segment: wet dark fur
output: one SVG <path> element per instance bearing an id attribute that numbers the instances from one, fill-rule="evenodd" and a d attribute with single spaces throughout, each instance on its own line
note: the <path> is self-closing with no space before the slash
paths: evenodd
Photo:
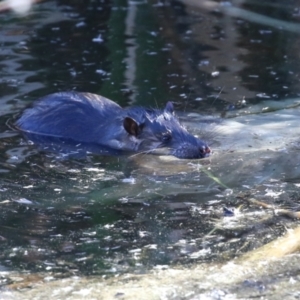
<path id="1" fill-rule="evenodd" d="M 174 114 L 172 102 L 168 102 L 164 110 L 154 109 L 149 109 L 141 107 L 130 107 L 124 109 L 114 102 L 101 96 L 89 93 L 67 92 L 62 92 L 49 95 L 39 100 L 30 108 L 26 109 L 22 115 L 15 124 L 18 129 L 31 136 L 36 135 L 46 137 L 52 137 L 72 140 L 77 142 L 100 145 L 112 149 L 126 151 L 158 153 L 173 155 L 179 158 L 202 158 L 209 155 L 210 150 L 206 143 L 190 134 L 180 123 Z"/>

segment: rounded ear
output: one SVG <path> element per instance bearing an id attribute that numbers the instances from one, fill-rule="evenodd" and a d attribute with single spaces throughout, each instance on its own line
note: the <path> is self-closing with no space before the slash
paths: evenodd
<path id="1" fill-rule="evenodd" d="M 139 131 L 139 127 L 136 121 L 133 119 L 129 117 L 125 117 L 124 121 L 123 122 L 123 126 L 126 131 L 131 135 L 135 136 L 135 137 L 137 136 Z"/>
<path id="2" fill-rule="evenodd" d="M 164 111 L 166 112 L 170 112 L 168 113 L 174 114 L 174 107 L 172 102 L 168 101 L 166 105 Z"/>

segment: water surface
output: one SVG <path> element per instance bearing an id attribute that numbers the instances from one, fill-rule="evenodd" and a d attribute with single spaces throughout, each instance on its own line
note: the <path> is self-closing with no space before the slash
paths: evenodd
<path id="1" fill-rule="evenodd" d="M 270 241 L 295 225 L 293 220 L 276 217 L 258 207 L 252 206 L 239 196 L 243 193 L 272 204 L 298 210 L 299 154 L 298 128 L 299 100 L 298 16 L 299 8 L 289 1 L 284 4 L 265 1 L 259 3 L 250 1 L 207 6 L 176 1 L 154 2 L 116 0 L 112 1 L 85 1 L 73 3 L 66 1 L 44 1 L 34 5 L 28 15 L 21 17 L 7 11 L 2 13 L 0 35 L 1 46 L 0 81 L 0 136 L 1 140 L 0 173 L 1 218 L 0 225 L 1 268 L 9 272 L 38 273 L 55 278 L 89 275 L 142 274 L 158 266 L 173 266 L 225 261 Z M 114 100 L 123 106 L 140 105 L 163 108 L 168 100 L 172 100 L 183 122 L 194 134 L 206 137 L 214 152 L 211 158 L 193 161 L 146 155 L 128 156 L 113 156 L 89 155 L 85 158 L 71 157 L 45 149 L 41 151 L 7 126 L 25 107 L 41 96 L 63 90 L 87 91 L 100 94 Z M 226 211 L 238 209 L 245 206 L 245 217 L 241 227 L 231 223 Z M 3 285 L 14 283 L 9 274 L 5 272 L 6 280 Z M 203 123 L 203 115 L 210 120 Z"/>

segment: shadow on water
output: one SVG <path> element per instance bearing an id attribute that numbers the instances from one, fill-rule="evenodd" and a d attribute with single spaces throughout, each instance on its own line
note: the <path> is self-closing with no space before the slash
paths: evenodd
<path id="1" fill-rule="evenodd" d="M 1 193 L 2 199 L 2 258 L 6 266 L 36 271 L 49 270 L 57 272 L 95 274 L 135 271 L 144 272 L 148 266 L 155 264 L 167 264 L 180 258 L 180 251 L 176 254 L 169 248 L 170 244 L 177 243 L 188 229 L 190 224 L 179 225 L 180 219 L 184 222 L 189 218 L 191 203 L 182 203 L 183 194 L 178 197 L 171 185 L 178 185 L 177 190 L 181 189 L 179 184 L 190 180 L 184 174 L 167 176 L 135 173 L 136 163 L 127 156 L 89 156 L 82 159 L 66 157 L 59 152 L 50 153 L 48 148 L 42 154 L 33 147 L 16 145 L 16 150 L 9 144 L 10 159 L 2 167 Z M 15 167 L 22 173 L 20 177 L 15 173 L 8 170 Z M 198 191 L 186 188 L 187 193 L 192 195 Z M 171 186 L 165 189 L 166 180 L 170 180 Z M 198 180 L 199 174 L 193 180 Z"/>

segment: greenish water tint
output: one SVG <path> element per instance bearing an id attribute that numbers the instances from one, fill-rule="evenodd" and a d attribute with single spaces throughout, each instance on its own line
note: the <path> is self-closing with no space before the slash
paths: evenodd
<path id="1" fill-rule="evenodd" d="M 299 87 L 298 83 L 299 63 L 297 47 L 299 40 L 298 34 L 241 18 L 232 18 L 226 12 L 193 6 L 176 1 L 154 2 L 116 0 L 112 1 L 88 1 L 72 3 L 48 1 L 37 3 L 27 17 L 17 17 L 8 11 L 2 15 L 0 34 L 0 95 L 0 203 L 1 207 L 0 230 L 0 265 L 10 271 L 41 272 L 51 273 L 55 278 L 86 274 L 107 275 L 131 272 L 144 273 L 159 265 L 184 265 L 216 261 L 222 262 L 261 245 L 281 235 L 294 222 L 281 219 L 241 200 L 237 196 L 240 192 L 253 194 L 264 201 L 298 210 L 298 153 L 297 124 Z M 180 117 L 194 134 L 202 135 L 204 131 L 214 152 L 211 158 L 199 161 L 184 161 L 147 155 L 109 157 L 88 155 L 84 158 L 39 149 L 24 140 L 22 136 L 7 126 L 8 119 L 14 119 L 26 106 L 39 97 L 53 92 L 72 89 L 97 93 L 113 99 L 123 106 L 131 104 L 163 108 L 168 100 L 173 100 Z M 249 10 L 294 22 L 298 11 L 297 7 L 282 5 L 275 7 L 266 2 L 255 4 L 246 2 L 241 8 Z M 224 212 L 242 206 L 246 207 L 245 218 L 241 222 L 238 216 L 232 223 Z M 203 123 L 199 112 L 212 117 Z M 219 115 L 229 118 L 220 122 Z"/>

